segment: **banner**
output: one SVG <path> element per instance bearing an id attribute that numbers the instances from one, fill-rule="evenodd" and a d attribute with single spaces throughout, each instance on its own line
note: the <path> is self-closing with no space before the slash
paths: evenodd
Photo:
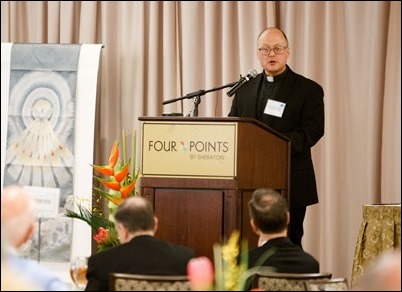
<path id="1" fill-rule="evenodd" d="M 74 199 L 79 196 L 90 205 L 92 197 L 92 169 L 89 164 L 93 163 L 93 150 L 96 94 L 100 52 L 102 45 L 52 44 L 18 44 L 2 43 L 1 54 L 2 127 L 1 142 L 1 187 L 12 184 L 23 185 L 35 190 L 35 196 L 58 194 L 58 215 L 54 218 L 45 217 L 38 221 L 40 225 L 29 242 L 24 246 L 23 251 L 27 257 L 47 261 L 70 262 L 72 249 L 79 246 L 81 250 L 72 252 L 90 254 L 91 246 L 91 229 L 86 226 L 73 225 L 73 220 L 64 216 L 64 209 L 74 209 Z M 80 243 L 76 243 L 73 237 L 78 231 Z"/>

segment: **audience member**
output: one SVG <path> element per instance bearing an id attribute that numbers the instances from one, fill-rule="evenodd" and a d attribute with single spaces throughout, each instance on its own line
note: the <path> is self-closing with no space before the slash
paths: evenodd
<path id="1" fill-rule="evenodd" d="M 249 203 L 250 224 L 254 232 L 259 236 L 258 243 L 258 247 L 249 251 L 249 267 L 259 266 L 259 265 L 272 267 L 276 272 L 289 273 L 319 273 L 319 263 L 314 257 L 304 251 L 300 246 L 293 243 L 287 236 L 287 227 L 290 221 L 290 217 L 286 201 L 278 192 L 272 189 L 265 188 L 255 190 Z M 259 260 L 261 257 L 267 255 L 269 250 L 275 252 L 260 264 Z"/>
<path id="2" fill-rule="evenodd" d="M 5 187 L 1 195 L 1 218 L 3 234 L 7 240 L 9 247 L 6 254 L 7 260 L 7 266 L 17 274 L 22 275 L 41 291 L 68 291 L 68 287 L 52 273 L 34 261 L 18 256 L 18 249 L 29 240 L 34 229 L 34 202 L 31 195 L 21 186 L 13 185 Z"/>
<path id="3" fill-rule="evenodd" d="M 113 272 L 138 274 L 149 275 L 187 275 L 187 262 L 196 255 L 193 249 L 159 240 L 154 236 L 157 229 L 158 221 L 154 214 L 152 206 L 148 200 L 138 196 L 127 198 L 117 209 L 115 214 L 116 228 L 122 245 L 101 252 L 89 258 L 87 276 L 88 282 L 86 287 L 86 291 L 108 291 L 109 287 L 109 274 Z"/>
<path id="4" fill-rule="evenodd" d="M 387 250 L 380 254 L 374 261 L 371 266 L 366 269 L 361 277 L 358 282 L 356 287 L 353 288 L 354 291 L 401 291 L 401 249 L 391 250 L 393 251 Z"/>
<path id="5" fill-rule="evenodd" d="M 37 287 L 23 278 L 23 275 L 19 275 L 9 268 L 7 257 L 8 244 L 7 244 L 2 231 L 1 240 L 1 291 L 32 291 L 37 290 Z M 3 231 L 3 227 L 1 230 Z"/>

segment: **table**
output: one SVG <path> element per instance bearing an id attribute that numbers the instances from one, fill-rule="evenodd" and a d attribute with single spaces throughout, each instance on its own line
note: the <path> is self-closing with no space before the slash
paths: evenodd
<path id="1" fill-rule="evenodd" d="M 360 276 L 364 273 L 364 269 L 382 252 L 389 249 L 400 248 L 401 244 L 401 204 L 376 204 L 372 205 L 363 205 L 363 221 L 360 227 L 359 233 L 354 255 L 351 282 L 351 287 L 355 286 Z"/>

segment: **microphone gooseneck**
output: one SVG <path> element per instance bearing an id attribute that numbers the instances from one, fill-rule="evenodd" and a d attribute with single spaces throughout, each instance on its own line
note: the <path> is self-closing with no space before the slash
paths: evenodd
<path id="1" fill-rule="evenodd" d="M 257 76 L 258 73 L 257 72 L 255 69 L 251 69 L 246 76 L 240 78 L 240 79 L 227 93 L 227 94 L 230 98 L 233 94 L 235 94 L 237 90 L 252 79 Z"/>

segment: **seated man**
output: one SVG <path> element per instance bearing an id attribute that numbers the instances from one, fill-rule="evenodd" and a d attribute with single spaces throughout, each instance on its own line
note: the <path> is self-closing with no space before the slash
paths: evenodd
<path id="1" fill-rule="evenodd" d="M 3 234 L 8 245 L 8 249 L 6 253 L 7 261 L 8 266 L 13 273 L 22 277 L 26 278 L 27 281 L 32 283 L 32 286 L 42 291 L 69 291 L 68 286 L 64 283 L 54 274 L 34 261 L 18 256 L 18 249 L 29 240 L 34 229 L 34 201 L 32 197 L 23 187 L 16 185 L 9 185 L 4 188 L 1 197 L 1 218 Z"/>
<path id="2" fill-rule="evenodd" d="M 285 200 L 279 193 L 272 189 L 258 189 L 253 192 L 252 198 L 249 202 L 249 213 L 251 218 L 250 223 L 253 230 L 259 237 L 258 243 L 258 247 L 249 251 L 249 268 L 260 265 L 273 267 L 275 272 L 288 273 L 319 273 L 319 263 L 314 257 L 304 251 L 300 246 L 293 244 L 287 236 L 287 229 L 290 219 L 288 208 Z M 269 255 L 269 250 L 274 253 Z M 262 259 L 267 256 L 265 260 Z"/>
<path id="3" fill-rule="evenodd" d="M 153 209 L 149 201 L 139 196 L 135 196 L 127 199 L 118 207 L 115 214 L 116 226 L 121 245 L 99 253 L 89 258 L 87 276 L 88 282 L 86 287 L 86 291 L 108 291 L 109 287 L 109 273 L 126 273 L 148 275 L 187 275 L 187 262 L 196 255 L 194 250 L 155 238 L 154 235 L 157 229 L 158 221 L 153 212 Z"/>

